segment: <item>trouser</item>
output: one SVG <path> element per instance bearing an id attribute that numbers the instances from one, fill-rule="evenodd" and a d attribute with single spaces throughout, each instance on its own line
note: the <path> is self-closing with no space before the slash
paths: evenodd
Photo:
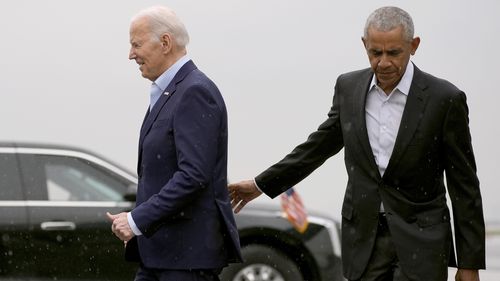
<path id="1" fill-rule="evenodd" d="M 385 214 L 379 214 L 379 221 L 375 245 L 366 269 L 361 278 L 356 280 L 349 280 L 352 281 L 411 281 L 402 271 L 400 265 L 390 233 Z"/>

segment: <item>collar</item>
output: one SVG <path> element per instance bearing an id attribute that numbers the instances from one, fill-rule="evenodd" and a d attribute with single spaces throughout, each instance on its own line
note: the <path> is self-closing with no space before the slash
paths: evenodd
<path id="1" fill-rule="evenodd" d="M 410 60 L 406 68 L 405 72 L 397 86 L 394 88 L 392 92 L 393 92 L 397 89 L 398 90 L 402 93 L 407 96 L 409 93 L 413 77 L 414 71 L 414 66 L 413 64 Z M 375 74 L 373 74 L 369 89 L 373 89 L 373 87 L 377 87 L 377 83 Z"/>
<path id="2" fill-rule="evenodd" d="M 162 93 L 164 92 L 182 66 L 190 60 L 190 58 L 186 55 L 182 57 L 170 67 L 152 83 L 156 84 L 159 88 L 160 88 Z"/>

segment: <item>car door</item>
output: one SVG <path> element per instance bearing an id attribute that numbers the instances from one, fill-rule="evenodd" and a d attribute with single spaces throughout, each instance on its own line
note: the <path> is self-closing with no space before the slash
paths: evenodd
<path id="1" fill-rule="evenodd" d="M 13 148 L 0 148 L 0 279 L 4 276 L 14 276 L 21 272 L 29 271 L 30 265 L 26 258 L 29 254 L 26 247 L 25 239 L 28 235 L 27 208 L 23 196 L 20 174 L 15 153 Z"/>
<path id="2" fill-rule="evenodd" d="M 113 236 L 105 214 L 108 211 L 114 213 L 130 210 L 134 203 L 124 199 L 134 182 L 97 163 L 102 160 L 85 154 L 65 155 L 71 152 L 49 151 L 27 151 L 30 153 L 20 153 L 19 157 L 28 201 L 27 209 L 30 229 L 30 257 L 36 261 L 37 269 L 34 276 L 60 280 L 132 280 L 135 272 L 134 266 L 126 263 L 123 259 L 123 243 Z"/>

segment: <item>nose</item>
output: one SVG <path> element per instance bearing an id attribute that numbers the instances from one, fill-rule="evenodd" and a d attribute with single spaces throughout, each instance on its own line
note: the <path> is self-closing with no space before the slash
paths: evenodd
<path id="1" fill-rule="evenodd" d="M 380 68 L 386 68 L 391 66 L 391 63 L 388 57 L 385 54 L 381 56 L 378 62 L 377 66 Z"/>
<path id="2" fill-rule="evenodd" d="M 132 60 L 136 58 L 136 55 L 132 47 L 129 52 L 129 60 Z"/>

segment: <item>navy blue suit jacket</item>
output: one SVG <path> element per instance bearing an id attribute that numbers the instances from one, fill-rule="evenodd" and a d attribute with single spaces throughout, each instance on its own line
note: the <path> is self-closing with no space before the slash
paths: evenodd
<path id="1" fill-rule="evenodd" d="M 193 62 L 189 61 L 181 68 L 158 101 L 146 116 L 140 132 L 138 164 L 138 173 L 139 177 L 136 206 L 131 214 L 137 226 L 144 235 L 136 237 L 141 262 L 148 268 L 169 269 L 207 269 L 224 267 L 229 262 L 241 260 L 239 238 L 227 190 L 227 112 L 222 96 L 214 83 L 198 69 Z"/>

